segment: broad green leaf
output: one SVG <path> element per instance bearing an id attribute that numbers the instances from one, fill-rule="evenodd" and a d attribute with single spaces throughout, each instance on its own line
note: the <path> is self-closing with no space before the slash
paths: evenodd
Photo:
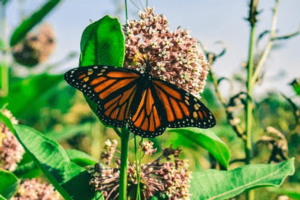
<path id="1" fill-rule="evenodd" d="M 36 11 L 28 18 L 23 21 L 14 31 L 11 37 L 10 42 L 10 46 L 14 46 L 15 45 L 23 39 L 30 30 L 40 22 L 43 18 L 47 16 L 49 12 L 55 8 L 60 1 L 61 0 L 49 0 L 40 8 Z"/>
<path id="2" fill-rule="evenodd" d="M 248 165 L 241 167 L 228 171 L 210 170 L 199 172 L 192 173 L 192 178 L 190 184 L 191 185 L 190 190 L 192 200 L 204 200 L 211 199 L 209 200 L 226 199 L 235 196 L 243 192 L 252 188 L 262 187 L 269 186 L 280 186 L 285 178 L 290 175 L 294 174 L 294 159 L 291 159 L 284 162 L 277 164 L 262 164 Z"/>
<path id="3" fill-rule="evenodd" d="M 289 84 L 292 85 L 293 88 L 297 95 L 300 96 L 300 78 L 297 78 L 295 79 Z"/>
<path id="4" fill-rule="evenodd" d="M 0 193 L 0 200 L 6 200 L 8 199 L 4 198 Z"/>
<path id="5" fill-rule="evenodd" d="M 267 190 L 271 192 L 276 193 L 280 195 L 285 195 L 289 197 L 294 200 L 300 200 L 300 192 L 298 188 L 298 190 L 296 189 L 291 189 L 293 188 L 288 189 L 284 188 L 268 188 Z"/>
<path id="6" fill-rule="evenodd" d="M 68 156 L 64 150 L 59 144 L 52 140 L 51 140 L 35 130 L 25 126 L 17 125 L 13 127 L 15 127 L 17 137 L 23 146 L 26 151 L 31 154 L 35 162 L 41 169 L 45 175 L 51 182 L 54 186 L 66 200 L 80 200 L 99 199 L 103 198 L 101 193 L 95 193 L 89 185 L 89 183 L 91 176 L 85 169 L 80 167 L 74 163 L 70 161 Z"/>
<path id="7" fill-rule="evenodd" d="M 89 155 L 81 151 L 73 149 L 67 149 L 66 152 L 71 161 L 82 167 L 84 167 L 90 165 L 94 165 L 99 162 L 97 160 L 93 158 Z"/>
<path id="8" fill-rule="evenodd" d="M 122 67 L 123 65 L 125 47 L 124 42 L 124 36 L 122 32 L 121 25 L 117 18 L 112 18 L 107 15 L 106 16 L 88 26 L 84 31 L 82 35 L 80 45 L 81 51 L 80 66 L 99 65 L 104 65 L 117 66 Z"/>
<path id="9" fill-rule="evenodd" d="M 196 144 L 202 147 L 212 154 L 214 157 L 220 164 L 226 168 L 228 168 L 229 161 L 230 157 L 230 153 L 228 148 L 224 142 L 211 131 L 206 129 L 192 128 L 180 128 L 176 129 L 168 129 L 168 132 L 174 132 L 179 134 L 183 136 L 187 139 Z"/>
<path id="10" fill-rule="evenodd" d="M 117 18 L 113 18 L 107 15 L 106 16 L 95 22 L 86 27 L 82 35 L 80 45 L 81 52 L 80 61 L 80 65 L 81 67 L 93 65 L 105 65 L 122 67 L 123 65 L 125 50 L 124 36 L 122 30 L 121 25 Z M 97 116 L 97 105 L 85 96 L 85 98 L 93 111 Z"/>
<path id="11" fill-rule="evenodd" d="M 17 190 L 19 186 L 19 181 L 17 177 L 12 173 L 8 171 L 1 169 L 0 170 L 0 194 L 3 198 L 10 199 L 14 194 Z"/>
<path id="12" fill-rule="evenodd" d="M 5 98 L 0 98 L 0 104 L 8 103 L 7 108 L 17 117 L 21 115 L 31 106 L 34 105 L 37 100 L 45 94 L 53 87 L 63 80 L 63 74 L 58 75 L 40 74 L 41 75 L 27 77 L 26 79 L 19 79 L 11 83 L 9 90 L 9 95 Z"/>

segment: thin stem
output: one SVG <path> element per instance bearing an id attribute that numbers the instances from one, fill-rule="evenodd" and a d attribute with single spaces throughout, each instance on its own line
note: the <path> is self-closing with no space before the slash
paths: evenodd
<path id="1" fill-rule="evenodd" d="M 125 12 L 126 22 L 128 19 L 128 11 L 127 0 L 125 0 Z"/>
<path id="2" fill-rule="evenodd" d="M 247 91 L 246 112 L 246 145 L 245 149 L 246 159 L 246 164 L 250 164 L 251 161 L 252 145 L 252 102 L 253 86 L 252 81 L 254 62 L 254 54 L 255 38 L 255 34 L 256 24 L 257 20 L 256 17 L 258 13 L 257 10 L 258 0 L 251 0 L 250 2 L 249 17 L 248 19 L 250 23 L 251 28 L 250 31 L 250 35 L 249 48 L 248 57 L 247 78 Z M 254 190 L 251 190 L 246 193 L 247 199 L 248 200 L 254 200 Z"/>
<path id="3" fill-rule="evenodd" d="M 274 8 L 273 9 L 273 15 L 271 24 L 269 40 L 264 50 L 256 67 L 251 80 L 251 84 L 254 85 L 261 69 L 265 62 L 268 56 L 273 45 L 273 43 L 275 35 L 277 22 L 278 14 L 278 9 L 280 0 L 276 0 L 276 3 Z"/>
<path id="4" fill-rule="evenodd" d="M 137 188 L 136 195 L 136 199 L 139 200 L 141 199 L 140 192 L 140 168 L 138 162 L 137 153 L 138 155 L 137 141 L 136 137 L 138 136 L 134 135 L 135 152 L 135 160 L 136 164 L 137 180 Z"/>
<path id="5" fill-rule="evenodd" d="M 129 135 L 130 135 L 128 130 L 126 128 L 122 128 L 121 131 L 121 155 L 120 174 L 120 179 L 119 196 L 119 200 L 126 200 L 127 198 L 127 180 L 128 156 L 128 149 Z"/>

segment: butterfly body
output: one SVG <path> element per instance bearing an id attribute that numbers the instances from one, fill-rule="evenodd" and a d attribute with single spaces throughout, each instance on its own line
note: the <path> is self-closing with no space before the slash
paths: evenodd
<path id="1" fill-rule="evenodd" d="M 203 128 L 209 128 L 215 125 L 215 119 L 211 112 L 207 109 L 203 103 L 195 97 L 182 89 L 172 84 L 166 82 L 150 75 L 151 67 L 148 63 L 144 73 L 129 69 L 107 66 L 92 66 L 76 68 L 69 71 L 65 74 L 66 81 L 72 86 L 80 90 L 99 106 L 97 108 L 98 117 L 105 123 L 117 127 L 125 127 L 127 123 L 130 131 L 143 137 L 155 137 L 163 133 L 167 127 L 173 128 L 191 126 Z"/>

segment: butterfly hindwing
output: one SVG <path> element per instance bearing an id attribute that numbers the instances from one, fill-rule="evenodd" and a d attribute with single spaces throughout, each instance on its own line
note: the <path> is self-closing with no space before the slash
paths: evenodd
<path id="1" fill-rule="evenodd" d="M 205 105 L 198 99 L 189 93 L 178 87 L 174 85 L 159 79 L 153 78 L 152 82 L 158 97 L 162 104 L 164 108 L 164 112 L 166 112 L 166 123 L 170 128 L 187 127 L 191 126 L 195 127 L 204 128 L 209 128 L 213 127 L 216 123 L 215 119 L 213 115 Z"/>
<path id="2" fill-rule="evenodd" d="M 141 92 L 141 96 L 133 102 L 137 105 L 131 109 L 131 116 L 129 122 L 129 130 L 135 134 L 148 138 L 151 137 L 155 137 L 161 134 L 165 131 L 167 125 L 163 123 L 165 123 L 166 116 L 160 101 L 159 100 L 151 84 L 147 87 Z"/>
<path id="3" fill-rule="evenodd" d="M 138 79 L 140 74 L 137 72 L 129 69 L 106 66 L 90 66 L 86 67 L 76 68 L 67 72 L 65 76 L 66 81 L 72 86 L 80 90 L 98 105 L 97 111 L 99 116 L 100 120 L 106 123 L 106 124 L 118 127 L 124 127 L 128 119 L 132 102 L 136 93 Z"/>

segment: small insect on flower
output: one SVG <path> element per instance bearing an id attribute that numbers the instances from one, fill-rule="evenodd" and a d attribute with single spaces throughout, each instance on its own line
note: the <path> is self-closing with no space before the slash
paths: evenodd
<path id="1" fill-rule="evenodd" d="M 65 74 L 65 80 L 72 86 L 81 91 L 97 104 L 97 113 L 100 120 L 106 124 L 116 127 L 124 127 L 128 124 L 129 131 L 146 138 L 151 138 L 162 134 L 168 128 L 188 127 L 211 128 L 216 124 L 215 118 L 211 112 L 198 98 L 204 87 L 207 71 L 206 63 L 202 54 L 200 54 L 195 46 L 196 42 L 189 37 L 187 31 L 180 31 L 179 29 L 175 35 L 167 30 L 167 23 L 164 17 L 155 17 L 151 9 L 146 9 L 146 13 L 139 15 L 144 19 L 138 24 L 131 22 L 127 22 L 126 33 L 128 39 L 126 46 L 125 68 L 98 65 L 72 69 Z M 148 44 L 140 44 L 134 33 L 146 34 L 143 40 Z M 133 35 L 128 33 L 132 28 Z M 139 30 L 145 27 L 145 30 Z M 181 60 L 177 61 L 180 56 Z M 157 31 L 153 31 L 156 27 Z M 134 65 L 128 65 L 134 63 Z"/>

